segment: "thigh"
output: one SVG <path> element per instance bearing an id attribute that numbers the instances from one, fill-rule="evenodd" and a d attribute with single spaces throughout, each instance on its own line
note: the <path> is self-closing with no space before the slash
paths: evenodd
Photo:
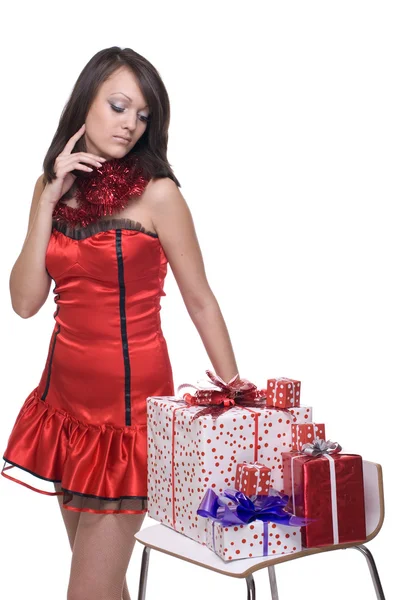
<path id="1" fill-rule="evenodd" d="M 71 564 L 71 570 L 68 591 L 68 600 L 121 600 L 125 576 L 132 553 L 135 541 L 135 534 L 141 527 L 145 514 L 97 514 L 85 512 L 81 514 L 76 534 Z"/>
<path id="2" fill-rule="evenodd" d="M 62 494 L 57 496 L 61 512 L 62 517 L 66 528 L 69 541 L 72 550 L 73 548 L 75 537 L 79 522 L 81 513 L 64 509 L 63 506 L 63 498 Z M 57 483 L 53 483 L 56 491 L 61 491 L 61 484 Z"/>

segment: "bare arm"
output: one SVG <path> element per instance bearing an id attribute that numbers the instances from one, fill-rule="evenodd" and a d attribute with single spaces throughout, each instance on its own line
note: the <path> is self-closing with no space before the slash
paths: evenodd
<path id="1" fill-rule="evenodd" d="M 45 255 L 51 233 L 53 206 L 44 200 L 42 195 L 44 188 L 43 179 L 41 174 L 35 185 L 29 217 L 28 231 L 20 254 L 11 271 L 9 283 L 12 306 L 14 311 L 23 318 L 28 318 L 36 314 L 47 299 L 51 283 L 51 279 L 48 274 L 45 267 Z"/>
<path id="2" fill-rule="evenodd" d="M 76 170 L 90 171 L 94 169 L 88 165 L 100 166 L 107 158 L 86 152 L 73 152 L 75 144 L 84 134 L 86 128 L 84 123 L 76 133 L 69 138 L 63 149 L 54 161 L 55 178 L 44 186 L 43 175 L 39 177 L 35 185 L 29 219 L 28 232 L 20 254 L 12 270 L 10 277 L 10 290 L 13 309 L 19 315 L 24 318 L 28 318 L 37 313 L 46 300 L 50 289 L 51 279 L 46 270 L 45 261 L 47 249 L 52 230 L 52 217 L 54 208 L 59 199 L 70 189 L 76 177 L 71 171 Z"/>
<path id="3" fill-rule="evenodd" d="M 177 185 L 169 178 L 162 178 L 149 183 L 146 193 L 151 211 L 153 224 L 166 255 L 190 316 L 197 329 L 215 371 L 223 380 L 228 381 L 238 373 L 238 369 L 228 331 L 218 303 L 208 283 L 205 271 L 203 259 L 189 208 Z"/>

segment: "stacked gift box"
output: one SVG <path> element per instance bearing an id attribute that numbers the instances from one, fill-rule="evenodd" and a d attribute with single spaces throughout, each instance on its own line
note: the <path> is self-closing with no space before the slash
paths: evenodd
<path id="1" fill-rule="evenodd" d="M 290 497 L 291 510 L 297 515 L 313 520 L 302 529 L 302 540 L 304 548 L 310 548 L 352 542 L 365 541 L 366 535 L 362 457 L 354 454 L 341 454 L 338 445 L 318 439 L 312 444 L 306 444 L 303 452 L 283 452 L 284 478 L 285 491 Z"/>
<path id="2" fill-rule="evenodd" d="M 177 389 L 196 388 L 195 394 L 183 393 L 173 397 L 148 397 L 147 402 L 148 424 L 148 512 L 149 516 L 202 544 L 206 545 L 224 560 L 296 552 L 306 548 L 366 539 L 365 526 L 362 462 L 361 456 L 340 454 L 338 446 L 325 442 L 325 425 L 312 421 L 312 407 L 300 405 L 301 381 L 285 378 L 268 379 L 266 389 L 259 390 L 244 379 L 241 387 L 227 383 L 208 371 L 209 385 L 202 388 L 185 383 Z"/>

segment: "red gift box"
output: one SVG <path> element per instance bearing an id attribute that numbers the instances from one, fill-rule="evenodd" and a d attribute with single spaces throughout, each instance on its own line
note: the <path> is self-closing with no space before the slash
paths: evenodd
<path id="1" fill-rule="evenodd" d="M 283 408 L 291 408 L 300 406 L 300 392 L 301 382 L 297 380 L 281 377 L 282 378 L 268 379 L 267 382 L 267 398 L 266 402 L 267 406 L 271 406 Z"/>
<path id="2" fill-rule="evenodd" d="M 286 452 L 282 454 L 283 460 L 284 492 L 292 498 L 292 512 L 298 516 L 309 518 L 315 520 L 302 528 L 302 542 L 304 547 L 308 548 L 353 542 L 366 541 L 365 511 L 362 457 L 354 454 L 325 454 L 313 457 L 295 452 Z"/>
<path id="3" fill-rule="evenodd" d="M 304 444 L 311 443 L 315 439 L 320 439 L 325 440 L 325 425 L 320 423 L 319 424 L 313 423 L 305 423 L 301 424 L 292 424 L 292 451 L 301 451 Z"/>
<path id="4" fill-rule="evenodd" d="M 268 467 L 259 463 L 251 463 L 244 462 L 237 464 L 236 469 L 235 488 L 248 496 L 251 496 L 256 494 L 263 495 L 268 495 L 270 487 L 271 469 Z"/>

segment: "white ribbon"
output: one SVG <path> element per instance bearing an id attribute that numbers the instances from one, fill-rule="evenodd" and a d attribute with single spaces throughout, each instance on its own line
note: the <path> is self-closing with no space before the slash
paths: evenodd
<path id="1" fill-rule="evenodd" d="M 333 532 L 333 543 L 338 545 L 339 541 L 338 520 L 337 495 L 336 475 L 335 468 L 335 462 L 333 458 L 330 454 L 324 454 L 323 457 L 329 460 L 330 468 L 330 478 L 331 492 L 332 510 Z"/>

